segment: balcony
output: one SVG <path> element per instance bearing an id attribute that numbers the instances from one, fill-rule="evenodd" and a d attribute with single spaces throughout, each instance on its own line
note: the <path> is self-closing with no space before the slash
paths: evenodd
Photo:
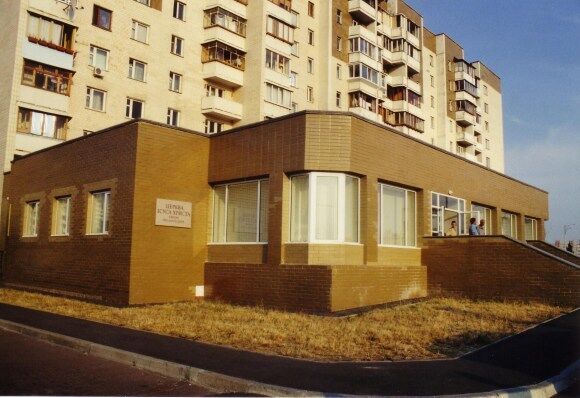
<path id="1" fill-rule="evenodd" d="M 232 88 L 236 88 L 242 86 L 244 82 L 244 75 L 243 71 L 227 64 L 216 60 L 204 63 L 203 62 L 202 74 L 204 79 L 210 81 Z"/>
<path id="2" fill-rule="evenodd" d="M 401 76 L 395 76 L 389 75 L 387 80 L 390 86 L 404 86 L 413 91 L 419 94 L 422 92 L 420 84 L 403 75 Z"/>
<path id="3" fill-rule="evenodd" d="M 73 69 L 73 60 L 74 58 L 72 52 L 68 52 L 60 51 L 25 39 L 22 49 L 22 56 L 27 59 L 47 65 L 53 66 L 64 69 L 71 70 Z"/>
<path id="4" fill-rule="evenodd" d="M 349 38 L 356 37 L 360 37 L 372 44 L 376 44 L 376 35 L 364 26 L 362 25 L 353 25 L 349 26 Z"/>
<path id="5" fill-rule="evenodd" d="M 456 91 L 455 94 L 455 98 L 457 101 L 461 100 L 465 100 L 471 102 L 471 103 L 475 103 L 477 102 L 477 98 L 475 97 L 470 93 L 466 91 Z"/>
<path id="6" fill-rule="evenodd" d="M 355 19 L 363 24 L 367 25 L 375 21 L 376 12 L 375 7 L 375 0 L 349 0 L 348 3 L 349 8 L 349 12 L 353 17 Z"/>
<path id="7" fill-rule="evenodd" d="M 215 25 L 210 27 L 205 28 L 204 32 L 204 36 L 205 42 L 215 41 L 219 41 L 226 44 L 237 48 L 244 52 L 246 51 L 246 41 L 244 37 L 239 35 L 220 26 Z"/>
<path id="8" fill-rule="evenodd" d="M 374 122 L 380 122 L 382 121 L 380 115 L 371 110 L 363 108 L 364 107 L 350 107 L 348 110 L 353 113 L 363 117 Z"/>
<path id="9" fill-rule="evenodd" d="M 295 18 L 291 12 L 290 13 L 291 8 L 283 5 L 283 4 L 278 5 L 278 1 L 275 2 L 271 0 L 269 1 L 265 1 L 264 4 L 265 9 L 264 12 L 266 15 L 270 15 L 275 18 L 291 26 L 296 26 L 296 22 Z M 279 3 L 284 3 L 283 1 Z"/>
<path id="10" fill-rule="evenodd" d="M 474 145 L 476 141 L 474 135 L 466 131 L 462 132 L 458 132 L 457 135 L 457 144 L 461 146 L 469 146 Z"/>
<path id="11" fill-rule="evenodd" d="M 366 79 L 358 77 L 349 78 L 348 84 L 348 88 L 349 92 L 362 91 L 367 93 L 375 97 L 377 96 L 377 91 L 379 88 L 379 86 L 372 82 Z"/>
<path id="12" fill-rule="evenodd" d="M 215 7 L 220 7 L 230 11 L 243 18 L 246 18 L 247 13 L 246 8 L 247 4 L 247 0 L 243 1 L 237 0 L 208 0 L 205 4 L 206 7 L 203 8 L 207 9 Z"/>
<path id="13" fill-rule="evenodd" d="M 382 63 L 364 53 L 360 52 L 350 52 L 349 55 L 349 63 L 363 63 L 368 66 L 378 71 L 382 70 Z"/>
<path id="14" fill-rule="evenodd" d="M 201 106 L 202 110 L 202 114 L 215 118 L 229 122 L 233 122 L 241 120 L 243 113 L 243 106 L 239 103 L 222 97 L 214 96 L 207 96 L 202 98 Z"/>
<path id="15" fill-rule="evenodd" d="M 456 111 L 456 120 L 458 124 L 462 126 L 466 126 L 475 125 L 476 123 L 475 116 L 468 112 L 463 110 L 458 110 L 460 111 Z"/>

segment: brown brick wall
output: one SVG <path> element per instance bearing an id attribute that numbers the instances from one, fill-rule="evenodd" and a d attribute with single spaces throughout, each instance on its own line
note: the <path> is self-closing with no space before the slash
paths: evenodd
<path id="1" fill-rule="evenodd" d="M 187 300 L 195 298 L 195 286 L 203 285 L 203 265 L 207 256 L 208 206 L 210 199 L 210 188 L 207 182 L 207 173 L 209 150 L 209 141 L 207 137 L 147 123 L 139 123 L 139 130 L 136 161 L 135 192 L 133 203 L 133 225 L 130 288 L 130 304 L 137 304 Z M 158 198 L 192 203 L 192 228 L 181 228 L 155 225 L 155 214 L 156 202 Z"/>
<path id="2" fill-rule="evenodd" d="M 423 264 L 427 266 L 428 274 L 429 295 L 459 296 L 475 299 L 499 299 L 548 302 L 576 307 L 580 304 L 580 275 L 579 268 L 562 262 L 539 251 L 526 244 L 503 237 L 461 237 L 457 238 L 424 238 Z"/>
<path id="3" fill-rule="evenodd" d="M 118 203 L 132 203 L 134 195 L 133 185 L 137 130 L 136 125 L 129 125 L 111 131 L 75 141 L 44 151 L 38 152 L 14 162 L 12 170 L 6 179 L 5 192 L 10 208 L 10 222 L 2 276 L 5 283 L 33 289 L 48 289 L 56 293 L 78 296 L 91 300 L 123 305 L 128 303 L 129 287 L 129 267 L 131 252 L 132 212 L 117 207 Z M 105 236 L 86 236 L 87 202 L 91 189 L 112 188 L 110 234 Z M 70 237 L 51 237 L 52 204 L 54 196 L 71 193 L 72 197 Z M 24 201 L 41 199 L 38 238 L 22 238 Z"/>
<path id="4" fill-rule="evenodd" d="M 543 241 L 528 241 L 527 243 L 541 250 L 561 258 L 572 263 L 580 266 L 580 257 L 574 254 L 547 243 Z"/>

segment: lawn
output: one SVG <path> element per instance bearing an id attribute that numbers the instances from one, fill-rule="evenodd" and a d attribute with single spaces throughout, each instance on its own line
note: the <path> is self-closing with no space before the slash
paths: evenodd
<path id="1" fill-rule="evenodd" d="M 127 308 L 114 308 L 70 299 L 0 288 L 0 302 L 116 325 L 265 353 L 321 360 L 399 360 L 453 357 L 526 329 L 541 322 L 565 313 L 569 309 L 535 303 L 480 302 L 454 299 L 436 298 L 417 303 L 375 310 L 356 316 L 339 318 L 290 313 L 259 308 L 235 306 L 211 301 L 201 301 Z"/>

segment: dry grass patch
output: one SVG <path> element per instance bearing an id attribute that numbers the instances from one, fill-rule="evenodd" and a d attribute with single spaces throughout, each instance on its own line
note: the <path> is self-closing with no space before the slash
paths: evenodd
<path id="1" fill-rule="evenodd" d="M 323 360 L 390 360 L 442 358 L 461 354 L 506 336 L 519 332 L 536 324 L 564 313 L 570 309 L 534 303 L 479 302 L 464 300 L 437 298 L 418 303 L 373 311 L 361 315 L 344 318 L 321 317 L 249 307 L 242 307 L 208 301 L 202 301 L 127 308 L 115 308 L 52 296 L 0 288 L 0 302 L 121 326 L 211 343 L 266 353 Z"/>

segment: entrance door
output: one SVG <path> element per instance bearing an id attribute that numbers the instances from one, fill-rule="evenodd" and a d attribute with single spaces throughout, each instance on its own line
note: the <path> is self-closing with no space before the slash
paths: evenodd
<path id="1" fill-rule="evenodd" d="M 445 207 L 432 207 L 432 236 L 445 236 L 445 220 L 444 216 L 445 212 Z"/>

